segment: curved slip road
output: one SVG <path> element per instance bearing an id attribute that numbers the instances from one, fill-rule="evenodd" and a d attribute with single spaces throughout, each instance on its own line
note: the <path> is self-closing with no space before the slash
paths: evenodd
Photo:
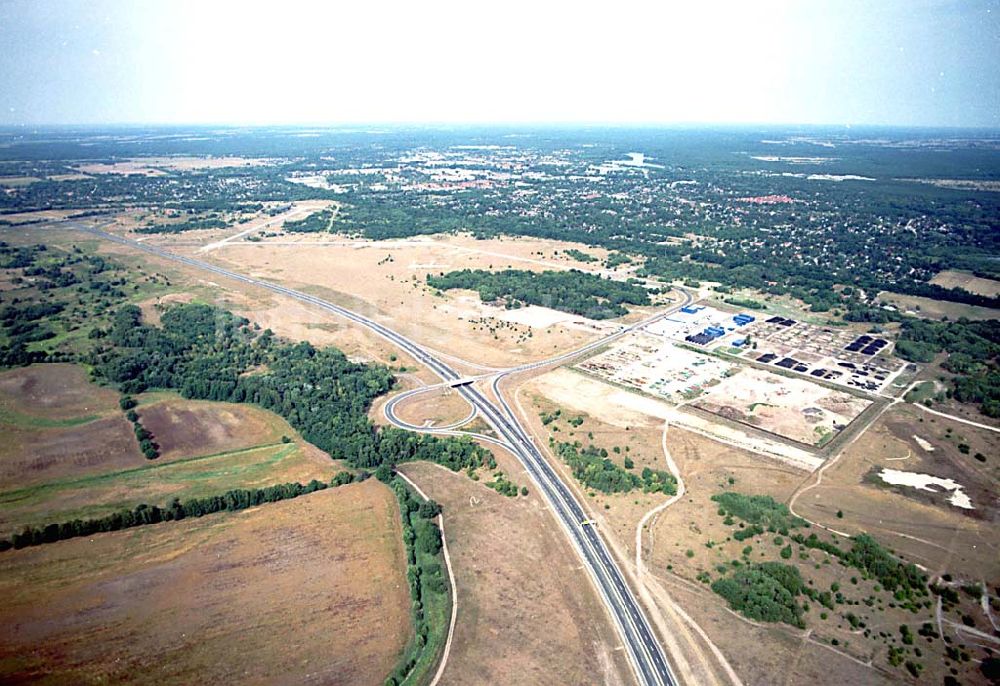
<path id="1" fill-rule="evenodd" d="M 585 563 L 616 625 L 639 682 L 645 686 L 674 685 L 678 682 L 646 615 L 626 583 L 622 573 L 595 527 L 583 524 L 588 518 L 583 508 L 540 453 L 508 407 L 506 414 L 470 385 L 457 386 L 458 391 L 509 445 L 546 499 Z M 458 373 L 417 344 L 382 324 L 312 295 L 231 271 L 207 262 L 175 254 L 158 247 L 141 243 L 68 220 L 58 226 L 71 228 L 170 260 L 287 296 L 339 315 L 371 330 L 397 346 L 425 365 L 446 382 L 462 378 Z M 569 357 L 593 348 L 588 346 L 565 356 Z M 546 361 L 517 369 L 532 368 L 553 362 Z M 614 338 L 635 327 L 626 328 L 609 338 Z M 592 346 L 603 344 L 609 339 L 603 339 Z M 506 407 L 502 397 L 497 398 Z"/>

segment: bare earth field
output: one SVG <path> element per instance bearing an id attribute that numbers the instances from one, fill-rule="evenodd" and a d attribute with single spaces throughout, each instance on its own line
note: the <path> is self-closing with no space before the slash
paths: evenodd
<path id="1" fill-rule="evenodd" d="M 959 288 L 976 294 L 993 297 L 1000 295 L 1000 282 L 989 278 L 978 277 L 971 273 L 951 270 L 947 270 L 938 273 L 931 279 L 931 283 L 946 288 Z"/>
<path id="2" fill-rule="evenodd" d="M 859 415 L 871 403 L 841 391 L 836 391 L 799 379 L 784 377 L 755 368 L 745 368 L 710 389 L 709 393 L 693 402 L 695 406 L 725 418 L 747 424 L 810 446 L 824 444 Z"/>
<path id="3" fill-rule="evenodd" d="M 166 523 L 0 554 L 0 590 L 6 599 L 0 613 L 0 682 L 9 683 L 40 682 L 54 684 L 141 683 L 156 684 L 225 683 L 297 684 L 302 683 L 379 684 L 392 669 L 410 632 L 408 592 L 398 510 L 394 496 L 379 482 L 371 480 L 241 512 Z"/>
<path id="4" fill-rule="evenodd" d="M 83 368 L 66 364 L 50 364 L 11 370 L 0 374 L 0 425 L 4 438 L 0 445 L 0 476 L 5 487 L 29 484 L 70 475 L 79 475 L 141 464 L 144 460 L 139 451 L 131 426 L 118 407 L 118 393 L 90 383 Z"/>
<path id="5" fill-rule="evenodd" d="M 610 620 L 568 541 L 516 462 L 497 449 L 498 464 L 513 482 L 529 485 L 529 497 L 507 498 L 466 477 L 431 464 L 407 464 L 401 469 L 431 497 L 443 504 L 448 547 L 456 577 L 458 612 L 453 645 L 441 683 L 449 684 L 632 684 L 631 672 Z"/>
<path id="6" fill-rule="evenodd" d="M 278 443 L 283 435 L 292 436 L 293 431 L 286 422 L 275 414 L 247 404 L 242 404 L 189 400 L 171 394 L 157 395 L 148 404 L 143 396 L 139 396 L 140 405 L 137 409 L 141 424 L 151 432 L 160 447 L 161 459 L 228 452 L 265 444 Z"/>
<path id="7" fill-rule="evenodd" d="M 16 421 L 23 420 L 29 425 L 39 422 L 67 420 L 74 421 L 80 418 L 100 416 L 118 411 L 118 392 L 90 384 L 85 369 L 69 364 L 46 364 L 10 370 L 0 374 L 0 418 Z"/>

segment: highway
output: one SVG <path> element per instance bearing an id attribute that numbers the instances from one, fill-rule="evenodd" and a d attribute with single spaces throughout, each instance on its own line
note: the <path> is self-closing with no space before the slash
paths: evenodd
<path id="1" fill-rule="evenodd" d="M 496 396 L 505 409 L 500 409 L 471 384 L 455 388 L 503 440 L 517 457 L 548 502 L 588 569 L 615 623 L 638 680 L 644 686 L 672 686 L 678 683 L 674 673 L 643 609 L 628 586 L 623 575 L 596 528 L 582 523 L 589 519 L 579 502 L 542 455 L 498 391 Z M 57 225 L 63 228 L 68 227 L 201 270 L 272 291 L 315 306 L 366 327 L 403 350 L 446 382 L 462 378 L 460 374 L 416 343 L 382 324 L 315 296 L 231 271 L 210 263 L 176 254 L 155 246 L 137 242 L 77 222 L 67 221 Z M 606 344 L 607 338 L 558 358 L 509 370 L 506 374 L 552 364 L 559 359 L 580 354 L 586 349 Z M 618 337 L 633 327 L 627 327 L 608 338 Z"/>

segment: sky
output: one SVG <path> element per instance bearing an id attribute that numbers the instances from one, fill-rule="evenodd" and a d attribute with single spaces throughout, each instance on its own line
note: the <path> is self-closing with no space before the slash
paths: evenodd
<path id="1" fill-rule="evenodd" d="M 1000 127 L 1000 0 L 824 0 L 548 2 L 544 0 L 386 2 L 381 0 L 308 2 L 293 0 L 0 0 L 0 125 L 90 124 L 253 124 L 454 123 L 788 124 Z"/>

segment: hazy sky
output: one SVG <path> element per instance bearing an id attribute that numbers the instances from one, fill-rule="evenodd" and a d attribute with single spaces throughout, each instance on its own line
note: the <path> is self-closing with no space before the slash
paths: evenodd
<path id="1" fill-rule="evenodd" d="M 0 124 L 122 123 L 570 122 L 884 124 L 1000 127 L 1000 0 L 655 1 L 551 2 L 544 0 L 383 2 L 375 0 L 340 2 L 169 0 L 0 0 Z"/>

